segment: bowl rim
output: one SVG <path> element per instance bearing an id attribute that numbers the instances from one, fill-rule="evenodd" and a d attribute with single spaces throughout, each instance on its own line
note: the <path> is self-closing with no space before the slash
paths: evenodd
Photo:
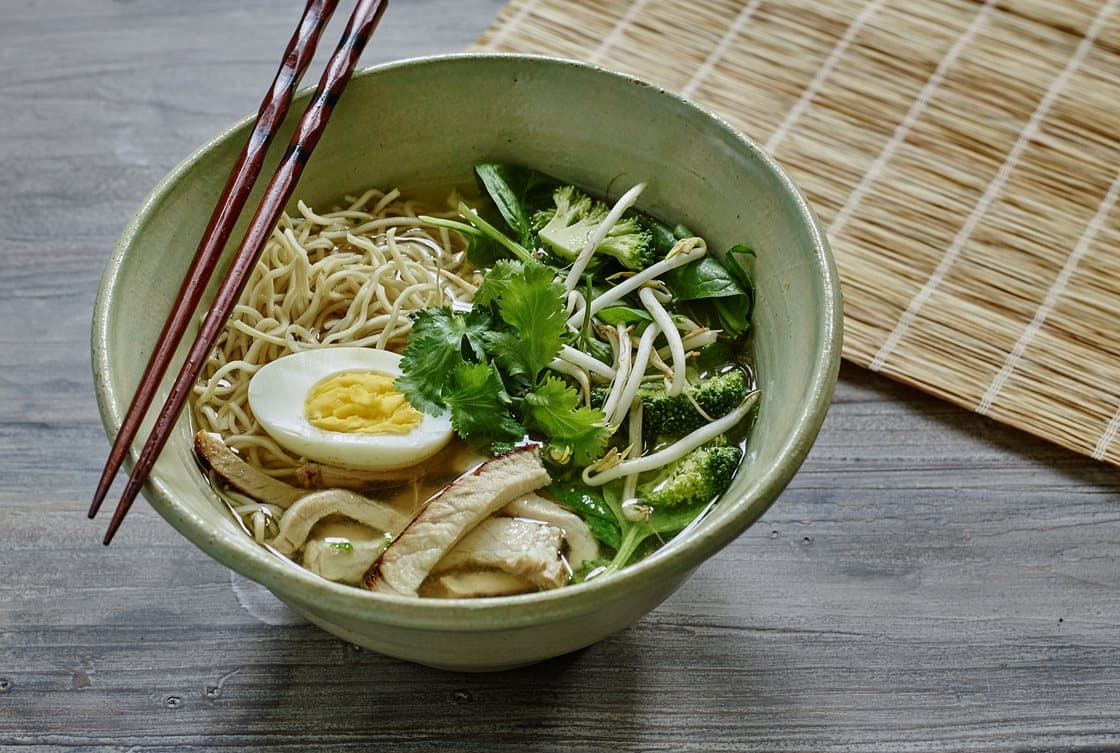
<path id="1" fill-rule="evenodd" d="M 356 587 L 330 582 L 255 545 L 247 546 L 212 528 L 153 473 L 142 492 L 156 511 L 187 539 L 225 566 L 269 588 L 283 600 L 319 611 L 349 614 L 366 613 L 377 621 L 396 626 L 457 631 L 497 630 L 532 625 L 590 612 L 629 593 L 641 593 L 640 582 L 652 578 L 655 582 L 684 577 L 742 533 L 770 507 L 804 461 L 820 429 L 832 397 L 842 354 L 842 296 L 837 269 L 824 230 L 799 189 L 771 156 L 722 117 L 675 92 L 642 79 L 592 64 L 555 56 L 506 53 L 463 52 L 410 58 L 367 67 L 355 73 L 356 79 L 427 66 L 484 64 L 495 60 L 571 68 L 648 88 L 677 108 L 709 120 L 724 137 L 756 158 L 777 180 L 794 204 L 808 233 L 821 286 L 824 317 L 819 337 L 820 351 L 809 376 L 810 388 L 789 434 L 777 453 L 783 462 L 772 464 L 750 485 L 742 498 L 723 501 L 742 505 L 742 509 L 710 526 L 701 526 L 689 533 L 687 546 L 667 546 L 607 578 L 531 594 L 463 600 L 431 600 L 371 592 Z M 213 148 L 250 126 L 256 115 L 243 117 L 200 146 L 159 181 L 124 228 L 105 267 L 94 306 L 91 331 L 92 364 L 96 396 L 105 430 L 110 439 L 116 435 L 128 401 L 108 379 L 109 316 L 122 267 L 139 230 L 158 210 L 180 179 Z M 296 95 L 293 104 L 305 102 L 314 89 L 305 86 Z M 131 470 L 137 453 L 134 447 L 124 465 Z"/>

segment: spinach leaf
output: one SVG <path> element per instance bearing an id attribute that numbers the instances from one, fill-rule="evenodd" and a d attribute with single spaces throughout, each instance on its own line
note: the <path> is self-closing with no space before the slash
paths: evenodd
<path id="1" fill-rule="evenodd" d="M 653 246 L 657 253 L 659 258 L 662 258 L 671 250 L 677 239 L 673 232 L 672 228 L 649 216 L 650 215 L 641 214 L 644 226 L 648 229 L 651 234 Z"/>
<path id="2" fill-rule="evenodd" d="M 695 235 L 688 227 L 682 224 L 677 224 L 672 230 L 674 237 L 678 240 L 686 238 L 694 237 Z"/>
<path id="3" fill-rule="evenodd" d="M 725 257 L 724 263 L 730 273 L 735 276 L 742 286 L 749 300 L 744 315 L 748 320 L 753 312 L 755 297 L 753 281 L 754 264 L 756 257 L 755 251 L 746 245 L 738 244 L 729 249 Z"/>
<path id="4" fill-rule="evenodd" d="M 525 169 L 516 166 L 494 163 L 483 163 L 475 166 L 475 172 L 482 186 L 517 239 L 521 241 L 527 237 L 529 230 L 529 218 L 521 202 L 522 188 L 525 182 Z"/>
<path id="5" fill-rule="evenodd" d="M 512 231 L 517 241 L 523 245 L 530 245 L 531 235 L 530 217 L 532 212 L 528 204 L 530 194 L 541 187 L 554 185 L 555 180 L 544 174 L 521 166 L 501 163 L 483 163 L 475 166 L 475 173 L 482 187 L 489 196 L 503 219 Z"/>
<path id="6" fill-rule="evenodd" d="M 664 277 L 676 300 L 696 300 L 746 295 L 745 291 L 719 260 L 709 254 L 700 259 L 670 271 Z"/>
<path id="7" fill-rule="evenodd" d="M 652 317 L 646 310 L 623 305 L 613 305 L 602 308 L 596 315 L 601 321 L 609 325 L 621 324 L 626 325 L 645 325 L 652 321 Z"/>
<path id="8" fill-rule="evenodd" d="M 422 215 L 418 218 L 429 225 L 455 230 L 460 233 L 467 241 L 467 258 L 476 267 L 482 268 L 491 266 L 498 260 L 505 256 L 505 249 L 501 243 L 475 226 L 456 220 Z"/>
<path id="9" fill-rule="evenodd" d="M 576 482 L 568 482 L 556 481 L 547 490 L 555 500 L 577 512 L 584 520 L 595 536 L 605 544 L 615 550 L 619 548 L 622 537 L 620 529 L 610 508 L 604 499 L 601 491 Z"/>
<path id="10" fill-rule="evenodd" d="M 655 509 L 652 514 L 648 523 L 653 532 L 659 534 L 676 534 L 691 523 L 711 505 L 707 501 L 700 504 L 678 508 Z"/>
<path id="11" fill-rule="evenodd" d="M 740 335 L 749 328 L 751 312 L 753 308 L 753 291 L 745 264 L 755 253 L 745 246 L 737 245 L 727 252 L 726 265 L 713 256 L 707 255 L 697 261 L 671 271 L 665 275 L 665 280 L 677 300 L 702 302 L 714 309 L 724 330 L 733 335 Z"/>

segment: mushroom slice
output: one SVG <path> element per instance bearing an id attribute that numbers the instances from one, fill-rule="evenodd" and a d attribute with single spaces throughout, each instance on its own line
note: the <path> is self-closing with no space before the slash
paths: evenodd
<path id="1" fill-rule="evenodd" d="M 501 513 L 507 516 L 532 520 L 550 524 L 562 529 L 567 546 L 567 558 L 573 569 L 579 570 L 583 562 L 596 560 L 599 556 L 598 541 L 582 518 L 566 508 L 535 493 L 530 493 L 511 502 L 502 509 Z"/>
<path id="2" fill-rule="evenodd" d="M 416 596 L 418 589 L 432 569 L 463 536 L 488 517 L 514 499 L 549 484 L 550 478 L 540 459 L 537 445 L 528 445 L 489 460 L 458 478 L 433 497 L 372 566 L 364 579 L 365 588 L 376 591 Z"/>
<path id="3" fill-rule="evenodd" d="M 317 492 L 307 493 L 287 510 L 280 520 L 278 535 L 268 544 L 283 554 L 289 557 L 303 546 L 316 523 L 329 515 L 341 515 L 363 524 L 374 530 L 392 534 L 404 524 L 406 518 L 390 506 L 344 489 L 330 489 Z"/>
<path id="4" fill-rule="evenodd" d="M 218 433 L 200 431 L 195 435 L 194 446 L 197 457 L 205 467 L 213 472 L 231 487 L 258 501 L 276 505 L 286 510 L 301 498 L 307 495 L 308 491 L 274 479 L 243 460 L 225 444 Z"/>
<path id="5" fill-rule="evenodd" d="M 476 571 L 468 572 L 447 573 L 424 584 L 424 596 L 438 598 L 471 598 L 520 594 L 534 591 L 534 585 L 523 578 L 499 571 Z"/>
<path id="6" fill-rule="evenodd" d="M 571 573 L 561 555 L 564 539 L 563 530 L 550 524 L 509 517 L 492 517 L 482 522 L 462 538 L 433 568 L 432 575 L 455 571 L 471 571 L 481 569 L 494 569 L 524 578 L 540 589 L 552 589 L 569 583 Z"/>

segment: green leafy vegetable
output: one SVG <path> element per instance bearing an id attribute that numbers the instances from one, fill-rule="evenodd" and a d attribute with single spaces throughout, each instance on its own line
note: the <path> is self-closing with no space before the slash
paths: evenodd
<path id="1" fill-rule="evenodd" d="M 677 240 L 686 238 L 695 237 L 695 234 L 686 226 L 682 224 L 678 224 L 671 229 L 674 236 Z"/>
<path id="2" fill-rule="evenodd" d="M 659 257 L 664 257 L 672 248 L 678 239 L 674 234 L 673 229 L 657 220 L 647 215 L 643 215 L 645 227 L 649 230 L 653 246 Z"/>
<path id="3" fill-rule="evenodd" d="M 473 296 L 473 302 L 475 306 L 489 306 L 495 304 L 503 298 L 506 290 L 511 282 L 523 269 L 521 263 L 508 259 L 503 259 L 496 262 L 487 273 Z"/>
<path id="4" fill-rule="evenodd" d="M 559 502 L 571 508 L 580 515 L 597 538 L 612 549 L 617 550 L 621 544 L 622 534 L 618 523 L 610 508 L 604 500 L 601 490 L 587 486 L 581 483 L 570 482 L 554 482 L 548 489 L 549 494 Z"/>
<path id="5" fill-rule="evenodd" d="M 705 255 L 700 259 L 668 272 L 664 278 L 672 291 L 676 300 L 697 300 L 731 296 L 744 296 L 745 292 L 736 280 L 716 258 L 710 255 Z"/>
<path id="6" fill-rule="evenodd" d="M 736 244 L 729 249 L 724 258 L 724 264 L 727 269 L 738 281 L 749 299 L 744 316 L 749 320 L 753 311 L 754 301 L 753 271 L 756 254 L 754 250 L 744 244 Z"/>
<path id="7" fill-rule="evenodd" d="M 533 425 L 550 437 L 550 443 L 557 447 L 571 452 L 573 462 L 579 466 L 584 466 L 601 457 L 606 447 L 607 435 L 603 429 L 604 415 L 600 410 L 581 405 L 579 394 L 556 376 L 545 375 L 534 389 L 524 396 L 524 411 Z"/>
<path id="8" fill-rule="evenodd" d="M 734 335 L 742 334 L 749 326 L 752 297 L 725 265 L 713 256 L 705 255 L 701 259 L 670 271 L 664 278 L 677 301 L 695 301 L 700 305 L 710 305 L 718 317 L 723 329 Z"/>
<path id="9" fill-rule="evenodd" d="M 626 326 L 644 326 L 653 321 L 652 317 L 645 309 L 622 305 L 606 306 L 595 314 L 602 322 L 611 325 L 622 324 Z"/>
<path id="10" fill-rule="evenodd" d="M 524 437 L 525 429 L 510 415 L 509 408 L 512 400 L 506 391 L 500 375 L 493 364 L 462 362 L 455 367 L 442 391 L 442 398 L 450 410 L 453 429 L 463 438 L 477 445 L 489 445 L 500 442 L 516 442 Z"/>
<path id="11" fill-rule="evenodd" d="M 484 163 L 475 166 L 475 172 L 480 184 L 492 201 L 503 219 L 514 233 L 516 239 L 523 246 L 531 246 L 530 212 L 526 207 L 526 203 L 535 189 L 552 186 L 556 181 L 540 172 L 516 165 L 499 163 Z"/>
<path id="12" fill-rule="evenodd" d="M 501 297 L 497 301 L 498 312 L 508 328 L 493 334 L 488 338 L 490 347 L 497 355 L 500 364 L 510 373 L 527 375 L 533 381 L 560 351 L 567 330 L 563 286 L 556 282 L 554 270 L 544 265 L 535 262 L 519 265 L 518 273 L 505 280 Z"/>
<path id="13" fill-rule="evenodd" d="M 492 318 L 486 309 L 476 309 L 466 313 L 454 313 L 446 306 L 422 309 L 413 315 L 413 328 L 401 362 L 402 375 L 394 383 L 417 409 L 432 414 L 440 413 L 445 405 L 442 395 L 443 388 L 454 368 L 465 360 L 464 351 L 468 362 L 478 362 L 485 351 L 484 339 L 492 326 Z"/>
<path id="14" fill-rule="evenodd" d="M 583 466 L 601 456 L 609 435 L 603 411 L 581 406 L 579 392 L 545 369 L 560 350 L 567 335 L 564 288 L 555 280 L 555 271 L 540 262 L 504 260 L 495 265 L 476 293 L 476 307 L 469 312 L 453 312 L 446 307 L 426 309 L 416 314 L 401 364 L 403 374 L 395 383 L 415 406 L 431 414 L 450 409 L 453 427 L 460 436 L 482 448 L 518 441 L 535 429 L 558 451 L 550 456 L 568 457 Z"/>

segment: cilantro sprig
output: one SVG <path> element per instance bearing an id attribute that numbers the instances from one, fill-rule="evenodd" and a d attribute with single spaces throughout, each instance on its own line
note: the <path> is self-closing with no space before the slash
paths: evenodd
<path id="1" fill-rule="evenodd" d="M 567 333 L 564 289 L 556 280 L 554 270 L 535 260 L 499 260 L 486 275 L 474 298 L 474 307 L 465 313 L 438 306 L 414 314 L 413 329 L 403 354 L 397 386 L 418 409 L 433 414 L 449 411 L 454 431 L 476 446 L 490 450 L 530 436 L 544 440 L 551 448 L 545 456 L 585 466 L 602 455 L 609 437 L 604 412 L 582 405 L 578 391 L 546 368 L 563 347 Z"/>

